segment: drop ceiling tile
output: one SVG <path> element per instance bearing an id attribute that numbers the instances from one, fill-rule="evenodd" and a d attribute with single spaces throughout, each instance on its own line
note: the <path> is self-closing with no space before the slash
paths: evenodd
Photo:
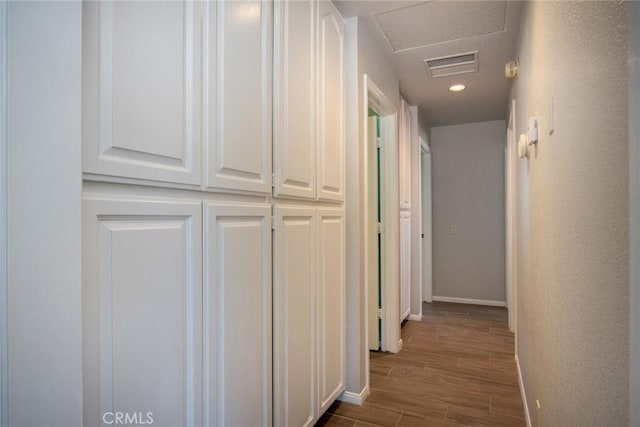
<path id="1" fill-rule="evenodd" d="M 376 19 L 395 52 L 429 45 L 504 31 L 505 25 L 507 1 L 432 1 L 383 13 L 377 14 Z"/>

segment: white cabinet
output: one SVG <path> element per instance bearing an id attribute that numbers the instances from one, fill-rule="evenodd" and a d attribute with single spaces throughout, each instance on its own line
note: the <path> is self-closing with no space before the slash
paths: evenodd
<path id="1" fill-rule="evenodd" d="M 207 401 L 205 416 L 205 425 L 222 426 L 270 426 L 272 421 L 272 398 L 271 367 L 272 337 L 271 324 L 272 302 L 271 279 L 271 209 L 270 205 L 237 204 L 233 205 L 208 202 L 205 205 L 204 246 L 204 317 L 205 331 L 204 342 L 205 390 Z"/>
<path id="2" fill-rule="evenodd" d="M 207 114 L 205 124 L 206 146 L 205 186 L 210 189 L 221 188 L 271 194 L 272 166 L 271 124 L 272 52 L 272 36 L 273 18 L 272 1 L 220 1 L 203 3 L 208 30 L 205 39 L 205 66 L 208 89 L 205 94 L 207 98 Z"/>
<path id="3" fill-rule="evenodd" d="M 317 210 L 313 207 L 286 207 L 277 205 L 275 209 L 274 280 L 274 425 L 296 427 L 313 425 L 317 417 L 318 407 L 316 394 L 317 384 L 316 366 L 317 362 L 317 326 L 316 322 L 317 280 Z"/>
<path id="4" fill-rule="evenodd" d="M 275 24 L 274 31 L 274 156 L 275 176 L 274 195 L 312 199 L 316 199 L 316 166 L 317 162 L 316 141 L 316 21 L 317 5 L 316 1 L 277 1 L 274 5 Z"/>
<path id="5" fill-rule="evenodd" d="M 401 98 L 401 106 L 399 118 L 399 151 L 398 155 L 399 163 L 399 181 L 400 209 L 411 209 L 411 146 L 412 142 L 411 123 L 411 115 L 409 106 L 405 100 Z"/>
<path id="6" fill-rule="evenodd" d="M 325 411 L 345 388 L 345 261 L 345 222 L 344 209 L 319 208 L 318 213 L 319 235 L 318 295 L 319 355 L 319 381 L 320 414 Z"/>
<path id="7" fill-rule="evenodd" d="M 343 20 L 330 1 L 320 1 L 318 17 L 318 71 L 319 91 L 318 110 L 318 198 L 324 200 L 332 200 L 343 201 L 345 183 L 344 108 L 344 27 Z"/>
<path id="8" fill-rule="evenodd" d="M 274 277 L 274 426 L 302 426 L 313 425 L 345 388 L 345 217 L 343 208 L 318 208 L 310 206 L 275 206 Z"/>
<path id="9" fill-rule="evenodd" d="M 411 216 L 409 211 L 400 211 L 400 309 L 400 322 L 410 315 L 410 308 L 411 296 L 410 292 L 411 288 Z"/>
<path id="10" fill-rule="evenodd" d="M 201 202 L 182 202 L 99 199 L 85 196 L 83 213 L 83 425 L 107 425 L 111 420 L 103 414 L 117 412 L 140 413 L 143 421 L 152 413 L 152 424 L 162 426 L 196 426 L 202 424 L 202 345 Z"/>
<path id="11" fill-rule="evenodd" d="M 94 174 L 201 186 L 202 113 L 202 29 L 200 4 L 192 2 L 117 2 L 104 1 L 83 3 L 83 59 L 82 106 L 83 172 Z"/>

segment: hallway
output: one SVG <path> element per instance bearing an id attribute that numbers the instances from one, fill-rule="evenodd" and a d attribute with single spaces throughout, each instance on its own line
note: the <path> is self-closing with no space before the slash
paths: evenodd
<path id="1" fill-rule="evenodd" d="M 335 403 L 317 425 L 322 426 L 453 426 L 461 425 L 524 426 L 525 422 L 514 358 L 514 336 L 508 330 L 506 309 L 502 308 L 437 302 L 431 304 L 423 303 L 423 321 L 408 321 L 402 329 L 403 349 L 397 354 L 371 352 L 371 393 L 362 407 L 340 402 Z"/>

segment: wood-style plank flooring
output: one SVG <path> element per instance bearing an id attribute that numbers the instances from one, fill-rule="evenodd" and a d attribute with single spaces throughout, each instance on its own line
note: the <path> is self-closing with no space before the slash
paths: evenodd
<path id="1" fill-rule="evenodd" d="M 403 348 L 398 354 L 371 352 L 370 379 L 370 394 L 363 406 L 336 402 L 315 426 L 445 426 L 449 427 L 465 425 L 496 426 L 525 426 L 524 415 L 518 384 L 516 366 L 514 359 L 514 335 L 508 331 L 507 310 L 502 308 L 436 302 L 423 305 L 423 321 L 407 321 L 402 330 Z"/>

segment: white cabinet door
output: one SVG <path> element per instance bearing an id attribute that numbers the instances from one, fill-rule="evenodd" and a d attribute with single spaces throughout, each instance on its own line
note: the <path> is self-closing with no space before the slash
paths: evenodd
<path id="1" fill-rule="evenodd" d="M 85 173 L 201 186 L 202 62 L 202 24 L 201 5 L 197 2 L 118 2 L 105 1 L 83 3 L 83 112 L 82 116 L 83 170 Z"/>
<path id="2" fill-rule="evenodd" d="M 319 296 L 318 300 L 319 308 L 318 312 L 319 338 L 319 383 L 320 413 L 325 411 L 345 388 L 345 238 L 345 224 L 344 209 L 319 208 L 319 250 L 318 281 Z"/>
<path id="3" fill-rule="evenodd" d="M 220 188 L 265 193 L 271 193 L 272 170 L 271 118 L 272 58 L 272 1 L 219 1 L 204 3 L 206 21 L 208 30 L 205 40 L 205 71 L 208 84 L 207 99 L 207 115 L 205 125 L 206 148 L 205 185 L 208 189 Z"/>
<path id="4" fill-rule="evenodd" d="M 317 165 L 315 113 L 316 95 L 315 77 L 316 59 L 315 34 L 317 5 L 315 1 L 276 1 L 274 7 L 275 21 L 274 34 L 274 148 L 275 178 L 274 195 L 278 197 L 292 197 L 310 199 L 316 199 L 316 169 Z"/>
<path id="5" fill-rule="evenodd" d="M 317 335 L 316 314 L 316 300 L 317 296 L 316 279 L 317 218 L 316 209 L 311 207 L 293 207 L 275 206 L 274 279 L 274 426 L 286 427 L 312 426 L 317 416 L 317 385 L 316 374 L 317 359 L 316 339 Z"/>
<path id="6" fill-rule="evenodd" d="M 330 1 L 319 1 L 318 36 L 318 49 L 319 53 L 318 62 L 319 97 L 318 104 L 318 199 L 344 201 L 345 172 L 344 119 L 344 26 L 342 17 Z"/>
<path id="7" fill-rule="evenodd" d="M 411 209 L 411 114 L 407 102 L 401 98 L 401 112 L 399 120 L 399 167 L 400 209 Z"/>
<path id="8" fill-rule="evenodd" d="M 123 412 L 137 417 L 136 423 L 147 423 L 156 426 L 202 426 L 202 351 L 201 202 L 111 200 L 97 199 L 85 196 L 83 214 L 83 425 L 113 425 L 113 412 Z"/>
<path id="9" fill-rule="evenodd" d="M 401 308 L 400 313 L 400 319 L 401 321 L 408 317 L 410 313 L 410 306 L 411 270 L 411 214 L 407 211 L 401 211 L 400 214 L 400 295 L 400 304 Z"/>
<path id="10" fill-rule="evenodd" d="M 271 319 L 272 296 L 271 287 L 271 209 L 269 205 L 223 205 L 210 202 L 205 204 L 205 237 L 204 320 L 206 327 L 204 347 L 206 376 L 204 389 L 208 396 L 205 414 L 205 425 L 218 426 L 271 426 L 272 412 L 271 352 L 272 348 Z"/>

